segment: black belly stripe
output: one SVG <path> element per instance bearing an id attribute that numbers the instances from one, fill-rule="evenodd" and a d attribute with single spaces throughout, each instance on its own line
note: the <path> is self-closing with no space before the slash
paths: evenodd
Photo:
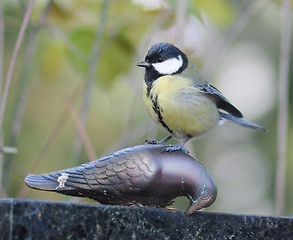
<path id="1" fill-rule="evenodd" d="M 153 95 L 150 95 L 150 99 L 151 99 L 153 105 L 152 107 L 157 116 L 158 120 L 159 123 L 165 128 L 170 132 L 168 133 L 173 133 L 173 132 L 167 125 L 163 120 L 162 114 L 161 114 L 163 111 L 163 109 L 159 106 L 158 101 L 158 96 L 156 95 L 154 99 Z"/>
<path id="2" fill-rule="evenodd" d="M 146 96 L 149 97 L 150 96 L 150 92 L 152 88 L 152 83 L 151 85 L 147 85 L 147 91 Z M 151 97 L 151 99 L 152 99 L 152 98 Z"/>

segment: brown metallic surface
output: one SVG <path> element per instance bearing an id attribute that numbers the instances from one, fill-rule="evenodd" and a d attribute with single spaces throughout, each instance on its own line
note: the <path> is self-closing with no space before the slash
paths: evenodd
<path id="1" fill-rule="evenodd" d="M 48 191 L 53 191 L 68 195 L 91 198 L 101 203 L 108 204 L 157 206 L 163 207 L 169 205 L 172 200 L 179 196 L 187 196 L 191 202 L 186 214 L 189 215 L 193 214 L 196 210 L 210 206 L 215 200 L 217 192 L 216 188 L 216 184 L 210 172 L 200 162 L 184 152 L 180 151 L 169 153 L 162 151 L 165 145 L 150 145 L 137 146 L 124 149 L 96 161 L 79 166 L 74 168 L 62 170 L 48 174 L 32 175 L 28 175 L 25 179 L 25 183 L 31 188 Z"/>

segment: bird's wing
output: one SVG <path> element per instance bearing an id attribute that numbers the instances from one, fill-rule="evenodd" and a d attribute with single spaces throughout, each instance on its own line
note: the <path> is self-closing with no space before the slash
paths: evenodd
<path id="1" fill-rule="evenodd" d="M 231 114 L 236 117 L 241 118 L 243 117 L 242 113 L 235 107 L 231 104 L 229 100 L 216 88 L 213 86 L 209 84 L 204 84 L 200 85 L 195 86 L 202 92 L 209 95 L 217 105 L 217 107 Z"/>
<path id="2" fill-rule="evenodd" d="M 190 63 L 187 70 L 186 68 L 186 72 L 182 74 L 184 77 L 192 79 L 193 85 L 194 86 L 203 93 L 208 95 L 216 104 L 218 108 L 223 110 L 231 114 L 236 117 L 241 118 L 243 117 L 242 113 L 235 107 L 231 104 L 229 100 L 215 87 L 211 85 L 204 75 L 200 72 L 194 64 Z"/>
<path id="3" fill-rule="evenodd" d="M 155 174 L 156 167 L 145 152 L 127 149 L 117 152 L 111 156 L 111 158 L 104 162 L 98 162 L 95 166 L 95 168 L 91 170 L 95 177 L 96 181 L 99 185 L 108 185 L 110 184 L 113 189 L 121 193 L 133 193 L 141 191 L 146 187 L 153 178 Z"/>
<path id="4" fill-rule="evenodd" d="M 112 195 L 123 194 L 129 194 L 141 191 L 151 182 L 155 174 L 156 167 L 145 151 L 136 151 L 134 147 L 130 149 L 125 149 L 91 163 L 84 164 L 78 167 L 63 170 L 47 174 L 32 175 L 28 175 L 25 180 L 27 185 L 32 188 L 48 191 L 54 191 L 69 195 L 89 197 L 94 199 L 98 199 L 97 194 L 107 192 Z"/>

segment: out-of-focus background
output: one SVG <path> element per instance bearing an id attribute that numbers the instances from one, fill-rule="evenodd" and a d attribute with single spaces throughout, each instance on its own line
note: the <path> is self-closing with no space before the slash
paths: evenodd
<path id="1" fill-rule="evenodd" d="M 61 1 L 37 0 L 34 5 L 15 65 L 6 108 L 2 134 L 4 146 L 14 147 L 18 150 L 17 154 L 5 153 L 1 155 L 1 197 L 11 197 L 56 200 L 77 201 L 67 196 L 28 189 L 24 184 L 24 178 L 29 173 L 49 172 L 79 165 L 122 148 L 142 144 L 146 138 L 161 139 L 168 135 L 157 128 L 143 109 L 141 94 L 144 70 L 136 67 L 136 63 L 144 59 L 146 52 L 152 44 L 161 41 L 171 42 L 180 47 L 209 79 L 232 103 L 242 111 L 246 119 L 266 127 L 270 132 L 254 131 L 229 123 L 219 127 L 202 138 L 187 144 L 187 148 L 210 169 L 218 185 L 218 198 L 208 211 L 254 214 L 274 214 L 277 152 L 277 99 L 278 95 L 281 27 L 281 1 L 257 0 L 242 1 L 228 0 L 100 0 L 65 0 Z M 18 35 L 29 1 L 6 0 L 0 3 L 1 12 L 0 22 L 3 27 L 0 31 L 1 41 L 0 55 L 3 62 L 1 70 L 2 90 Z M 293 148 L 289 147 L 286 160 L 285 203 L 284 214 L 293 215 Z M 173 207 L 185 209 L 188 203 L 187 199 L 179 198 Z M 289 124 L 287 146 L 291 146 L 293 139 L 292 125 Z M 293 114 L 292 105 L 288 117 Z M 83 121 L 86 131 L 80 126 Z M 84 141 L 87 132 L 89 141 Z M 83 134 L 83 141 L 78 137 Z M 293 100 L 291 94 L 289 104 Z"/>

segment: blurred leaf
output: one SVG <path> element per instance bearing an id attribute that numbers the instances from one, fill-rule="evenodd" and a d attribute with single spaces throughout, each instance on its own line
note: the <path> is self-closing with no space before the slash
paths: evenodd
<path id="1" fill-rule="evenodd" d="M 92 51 L 92 46 L 94 41 L 95 35 L 94 31 L 90 28 L 86 27 L 82 28 L 80 28 L 76 30 L 71 34 L 70 38 L 71 42 L 77 46 L 82 53 L 84 53 L 84 56 L 90 57 L 91 49 Z M 89 65 L 88 62 L 73 53 L 68 49 L 67 52 L 69 61 L 73 66 L 75 69 L 83 73 L 87 73 Z"/>
<path id="2" fill-rule="evenodd" d="M 102 46 L 101 58 L 99 64 L 99 68 L 97 73 L 97 77 L 98 81 L 102 83 L 103 86 L 110 86 L 114 82 L 116 77 L 120 74 L 129 70 L 132 66 L 132 57 L 134 52 L 134 48 L 131 44 L 127 35 L 128 33 L 124 27 L 114 38 L 108 35 L 105 37 L 103 47 Z"/>
<path id="3" fill-rule="evenodd" d="M 53 80 L 55 79 L 63 73 L 64 68 L 64 64 L 65 64 L 67 60 L 65 58 L 65 47 L 62 41 L 54 39 L 52 40 L 47 42 L 46 47 L 46 48 L 41 50 L 43 50 L 41 57 L 40 65 L 40 69 L 43 75 L 43 79 L 48 79 Z"/>
<path id="4" fill-rule="evenodd" d="M 206 1 L 198 0 L 193 0 L 195 1 L 190 1 L 190 8 L 193 9 L 195 15 L 199 14 L 197 9 L 202 9 L 210 18 L 214 23 L 215 24 L 220 26 L 224 26 L 231 23 L 233 21 L 234 17 L 234 11 L 235 11 L 231 6 L 228 0 L 204 0 Z"/>
<path id="5" fill-rule="evenodd" d="M 198 5 L 195 1 L 187 1 L 187 13 L 192 14 L 198 18 L 199 20 L 201 19 L 201 15 L 200 14 L 201 10 Z M 170 5 L 170 7 L 171 5 L 173 9 L 174 7 L 174 11 L 177 7 L 178 3 L 180 3 L 180 0 L 170 0 L 168 1 Z"/>
<path id="6" fill-rule="evenodd" d="M 53 1 L 52 4 L 50 12 L 49 17 L 56 21 L 58 21 L 62 22 L 70 20 L 73 16 L 73 12 L 67 7 L 66 6 L 66 5 L 67 4 L 61 3 L 65 1 Z"/>

